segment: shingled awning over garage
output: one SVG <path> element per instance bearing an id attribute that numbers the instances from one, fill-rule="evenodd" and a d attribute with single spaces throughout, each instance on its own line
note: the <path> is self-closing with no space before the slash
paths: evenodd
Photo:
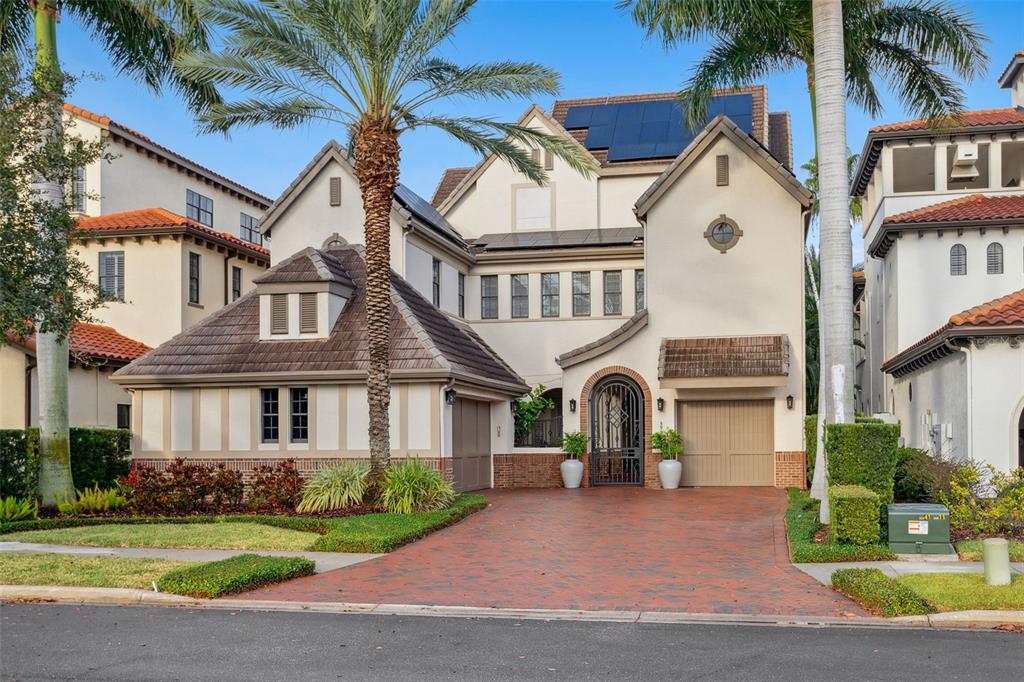
<path id="1" fill-rule="evenodd" d="M 659 380 L 663 388 L 739 386 L 771 386 L 784 385 L 789 372 L 790 346 L 786 335 L 761 335 L 753 336 L 664 338 L 661 343 L 659 358 Z"/>

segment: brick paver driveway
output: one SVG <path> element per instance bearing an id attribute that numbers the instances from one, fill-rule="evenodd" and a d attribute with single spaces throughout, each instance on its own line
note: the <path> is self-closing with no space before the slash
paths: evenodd
<path id="1" fill-rule="evenodd" d="M 663 610 L 692 612 L 834 616 L 865 615 L 856 605 L 789 565 L 783 515 L 786 503 L 784 491 L 764 488 L 711 488 L 662 491 L 627 488 L 488 491 L 491 506 L 453 526 L 378 559 L 248 593 L 243 598 L 282 600 L 600 610 Z"/>

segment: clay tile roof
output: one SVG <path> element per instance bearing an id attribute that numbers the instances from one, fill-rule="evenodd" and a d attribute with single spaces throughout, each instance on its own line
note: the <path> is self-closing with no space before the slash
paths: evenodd
<path id="1" fill-rule="evenodd" d="M 462 180 L 467 175 L 473 170 L 473 167 L 461 167 L 457 168 L 450 168 L 445 170 L 436 188 L 431 200 L 431 204 L 436 207 L 440 206 L 443 201 L 450 195 Z"/>
<path id="2" fill-rule="evenodd" d="M 659 361 L 659 379 L 685 378 L 787 376 L 789 369 L 789 344 L 785 335 L 765 335 L 760 336 L 668 338 L 662 340 Z"/>
<path id="3" fill-rule="evenodd" d="M 123 363 L 127 363 L 142 356 L 151 350 L 149 346 L 121 334 L 111 327 L 97 324 L 80 322 L 74 326 L 70 336 L 70 351 L 72 356 L 85 359 Z M 12 338 L 10 340 L 35 353 L 35 338 L 32 336 L 20 342 Z"/>
<path id="4" fill-rule="evenodd" d="M 249 242 L 229 233 L 221 232 L 192 220 L 161 208 L 145 208 L 96 216 L 79 218 L 78 231 L 94 235 L 105 236 L 176 233 L 186 232 L 225 243 L 231 246 L 247 250 L 260 259 L 269 261 L 269 250 L 262 246 Z"/>
<path id="5" fill-rule="evenodd" d="M 1024 124 L 1024 110 L 1013 108 L 993 109 L 964 112 L 959 120 L 951 120 L 950 125 L 954 128 L 969 128 L 989 126 Z M 870 129 L 869 133 L 880 133 L 927 130 L 929 126 L 926 118 L 876 126 Z"/>
<path id="6" fill-rule="evenodd" d="M 1024 195 L 994 196 L 987 196 L 980 194 L 974 194 L 914 210 L 886 217 L 884 224 L 927 223 L 979 220 L 1005 220 L 1024 219 Z"/>
<path id="7" fill-rule="evenodd" d="M 980 305 L 976 306 L 950 317 L 949 324 L 955 326 L 995 326 L 1024 324 L 1024 289 L 1023 289 Z"/>

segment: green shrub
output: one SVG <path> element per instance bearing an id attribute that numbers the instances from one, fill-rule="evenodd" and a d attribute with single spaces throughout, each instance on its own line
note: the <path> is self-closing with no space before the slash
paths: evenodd
<path id="1" fill-rule="evenodd" d="M 72 427 L 69 442 L 73 483 L 77 486 L 88 488 L 98 485 L 103 488 L 114 486 L 119 478 L 127 474 L 130 467 L 130 431 L 120 429 L 84 428 Z M 33 428 L 26 430 L 0 430 L 0 495 L 24 497 L 36 495 L 39 463 L 38 450 L 38 429 Z"/>
<path id="2" fill-rule="evenodd" d="M 563 436 L 562 449 L 570 458 L 579 459 L 586 453 L 588 438 L 586 434 L 579 431 L 566 433 Z"/>
<path id="3" fill-rule="evenodd" d="M 816 462 L 816 450 L 817 444 L 816 431 L 817 415 L 807 415 L 804 419 L 804 428 L 805 448 L 807 460 L 807 468 L 808 472 L 807 477 L 809 483 L 813 478 L 814 469 Z M 885 424 L 881 419 L 859 414 L 855 416 L 855 424 Z"/>
<path id="4" fill-rule="evenodd" d="M 444 509 L 452 504 L 456 497 L 455 491 L 439 471 L 414 458 L 408 458 L 396 464 L 393 464 L 387 469 L 379 483 L 378 502 L 385 511 L 404 514 Z"/>
<path id="5" fill-rule="evenodd" d="M 312 478 L 305 483 L 302 499 L 295 510 L 299 513 L 315 513 L 338 510 L 361 504 L 367 489 L 370 470 L 368 466 L 359 462 L 351 462 L 321 470 Z"/>
<path id="6" fill-rule="evenodd" d="M 834 588 L 850 597 L 871 611 L 889 617 L 909 615 L 923 615 L 929 613 L 931 609 L 925 600 L 908 587 L 886 576 L 879 569 L 840 569 L 832 574 L 832 583 Z"/>
<path id="7" fill-rule="evenodd" d="M 1001 473 L 991 466 L 969 462 L 960 466 L 952 476 L 949 493 L 940 493 L 940 500 L 949 508 L 951 528 L 960 535 L 982 536 L 1002 534 L 1017 537 L 1024 537 L 1024 466 L 1008 474 Z"/>
<path id="8" fill-rule="evenodd" d="M 879 423 L 860 423 L 856 424 L 829 424 L 826 431 L 826 449 L 830 485 L 861 485 L 877 493 L 883 506 L 892 502 L 896 464 L 896 452 L 900 429 L 898 425 Z"/>
<path id="9" fill-rule="evenodd" d="M 57 499 L 57 507 L 60 514 L 67 516 L 87 514 L 94 514 L 121 510 L 127 508 L 127 501 L 116 488 L 102 489 L 97 485 L 76 491 L 75 499 L 68 500 L 59 495 Z"/>
<path id="10" fill-rule="evenodd" d="M 681 455 L 683 451 L 681 436 L 675 429 L 665 429 L 651 434 L 652 449 L 660 450 L 663 459 L 667 460 L 674 459 Z"/>
<path id="11" fill-rule="evenodd" d="M 826 543 L 814 543 L 815 536 L 822 527 L 818 520 L 819 516 L 819 502 L 810 498 L 808 491 L 792 488 L 788 490 L 789 504 L 786 514 L 787 537 L 791 554 L 791 560 L 795 563 L 809 563 L 855 561 L 894 560 L 896 556 L 886 545 L 881 543 L 862 546 L 846 544 Z"/>
<path id="12" fill-rule="evenodd" d="M 897 463 L 894 480 L 894 500 L 900 502 L 938 502 L 944 492 L 948 496 L 952 477 L 960 465 L 952 460 L 932 455 L 925 451 L 914 448 L 897 448 Z"/>
<path id="13" fill-rule="evenodd" d="M 223 560 L 185 567 L 168 572 L 157 581 L 158 588 L 164 592 L 200 598 L 215 598 L 254 589 L 258 587 L 313 574 L 315 569 L 314 562 L 301 558 L 262 556 L 251 554 L 243 554 Z"/>
<path id="14" fill-rule="evenodd" d="M 13 496 L 8 496 L 0 500 L 0 522 L 11 522 L 37 518 L 38 514 L 38 503 L 34 497 L 24 498 L 17 498 Z"/>
<path id="15" fill-rule="evenodd" d="M 862 486 L 850 485 L 829 486 L 829 500 L 831 516 L 830 537 L 833 542 L 866 545 L 880 542 L 879 495 Z"/>

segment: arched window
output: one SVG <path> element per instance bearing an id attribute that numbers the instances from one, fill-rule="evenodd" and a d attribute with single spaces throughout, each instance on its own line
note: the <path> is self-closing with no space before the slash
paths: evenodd
<path id="1" fill-rule="evenodd" d="M 954 244 L 950 250 L 950 262 L 949 264 L 951 276 L 963 276 L 967 274 L 967 252 L 966 247 L 962 244 Z"/>
<path id="2" fill-rule="evenodd" d="M 516 429 L 514 443 L 516 447 L 560 447 L 562 443 L 563 426 L 562 421 L 562 389 L 557 388 L 545 391 L 542 396 L 551 400 L 555 404 L 552 408 L 541 412 L 528 429 Z"/>
<path id="3" fill-rule="evenodd" d="M 993 242 L 987 246 L 987 274 L 1003 274 L 1004 269 L 1003 262 L 1003 248 L 1001 244 L 997 242 Z"/>

